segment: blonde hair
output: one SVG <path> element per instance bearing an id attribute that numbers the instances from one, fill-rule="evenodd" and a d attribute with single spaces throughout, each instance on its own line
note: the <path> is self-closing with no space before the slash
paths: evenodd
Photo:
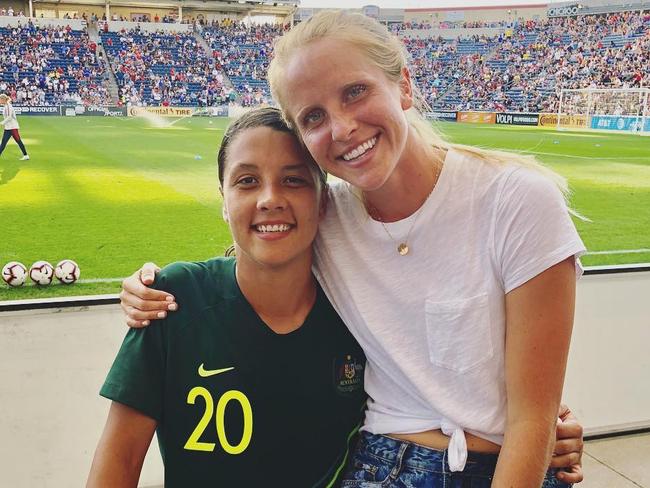
<path id="1" fill-rule="evenodd" d="M 284 69 L 292 55 L 303 46 L 319 39 L 328 38 L 344 41 L 360 49 L 375 66 L 382 70 L 388 79 L 397 83 L 402 79 L 402 69 L 407 67 L 409 56 L 403 43 L 384 26 L 375 20 L 362 14 L 343 11 L 321 11 L 293 28 L 275 41 L 273 55 L 268 72 L 268 79 L 273 97 L 280 105 L 283 115 L 291 127 L 296 127 L 294 122 L 284 108 L 287 103 L 282 89 Z M 412 85 L 414 104 L 406 113 L 408 123 L 425 143 L 431 146 L 446 150 L 453 149 L 493 164 L 504 164 L 513 163 L 530 168 L 543 174 L 554 182 L 567 199 L 569 192 L 567 182 L 563 177 L 543 165 L 533 156 L 519 153 L 485 149 L 473 146 L 449 143 L 424 117 L 422 113 L 431 110 L 416 85 Z"/>

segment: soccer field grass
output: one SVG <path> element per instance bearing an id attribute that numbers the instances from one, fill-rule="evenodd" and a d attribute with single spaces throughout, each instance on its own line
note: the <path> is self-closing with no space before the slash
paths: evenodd
<path id="1" fill-rule="evenodd" d="M 117 292 L 120 278 L 131 273 L 147 260 L 163 265 L 176 260 L 199 260 L 221 254 L 231 242 L 229 232 L 221 217 L 220 199 L 217 189 L 216 155 L 227 119 L 189 118 L 178 120 L 170 127 L 157 128 L 140 118 L 58 117 L 20 117 L 21 132 L 32 160 L 19 162 L 20 152 L 12 140 L 0 159 L 0 266 L 14 259 L 28 265 L 43 258 L 54 264 L 66 258 L 79 262 L 83 281 L 71 286 L 57 285 L 41 288 L 29 285 L 14 289 L 0 285 L 0 300 Z M 583 258 L 585 266 L 650 262 L 650 138 L 631 135 L 562 132 L 505 126 L 485 126 L 445 123 L 437 126 L 455 142 L 530 152 L 568 178 L 573 192 L 572 207 L 592 222 L 576 220 L 577 227 L 591 253 Z"/>

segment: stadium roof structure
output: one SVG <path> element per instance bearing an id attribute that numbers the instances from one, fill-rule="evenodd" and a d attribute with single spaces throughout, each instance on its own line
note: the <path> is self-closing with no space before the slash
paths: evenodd
<path id="1" fill-rule="evenodd" d="M 71 0 L 67 2 L 63 0 L 57 0 L 59 4 L 71 3 L 77 5 L 102 5 L 136 7 L 175 8 L 181 7 L 206 11 L 213 11 L 246 14 L 269 15 L 288 15 L 294 12 L 300 5 L 300 0 L 280 0 L 276 1 L 254 0 Z M 33 0 L 33 4 L 44 3 L 52 3 L 52 0 Z"/>

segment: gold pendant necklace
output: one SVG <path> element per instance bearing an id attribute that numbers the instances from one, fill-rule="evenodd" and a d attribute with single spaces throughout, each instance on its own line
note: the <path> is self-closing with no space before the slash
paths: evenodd
<path id="1" fill-rule="evenodd" d="M 398 253 L 403 256 L 407 255 L 409 251 L 409 247 L 408 247 L 407 243 L 400 243 L 398 247 L 397 248 Z"/>
<path id="2" fill-rule="evenodd" d="M 409 254 L 410 250 L 408 243 L 410 235 L 420 214 L 425 206 L 437 184 L 442 168 L 442 161 L 440 164 L 435 166 L 435 172 L 433 180 L 433 186 L 422 204 L 416 212 L 412 223 L 403 242 L 399 242 L 397 246 L 397 251 L 400 256 L 405 256 Z M 366 200 L 364 194 L 359 198 L 352 192 L 353 195 L 359 199 L 371 218 L 380 222 L 384 230 L 394 244 L 398 242 L 392 235 L 386 226 L 384 220 L 378 210 Z"/>
<path id="3" fill-rule="evenodd" d="M 413 229 L 421 211 L 431 194 L 430 192 L 422 206 L 418 209 L 404 241 L 397 244 L 397 251 L 400 256 L 407 256 L 410 250 L 408 243 L 411 232 Z M 366 206 L 370 212 L 369 215 L 374 219 L 379 221 L 382 227 L 393 243 L 397 243 L 398 242 L 389 231 L 376 208 L 365 201 Z"/>

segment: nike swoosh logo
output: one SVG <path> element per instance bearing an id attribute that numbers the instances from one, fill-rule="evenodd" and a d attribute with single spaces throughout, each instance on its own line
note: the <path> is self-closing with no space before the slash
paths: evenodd
<path id="1" fill-rule="evenodd" d="M 200 377 L 208 377 L 216 375 L 236 369 L 234 367 L 230 367 L 221 369 L 211 370 L 207 370 L 204 368 L 204 364 L 202 363 L 199 367 L 198 369 L 198 373 Z"/>

